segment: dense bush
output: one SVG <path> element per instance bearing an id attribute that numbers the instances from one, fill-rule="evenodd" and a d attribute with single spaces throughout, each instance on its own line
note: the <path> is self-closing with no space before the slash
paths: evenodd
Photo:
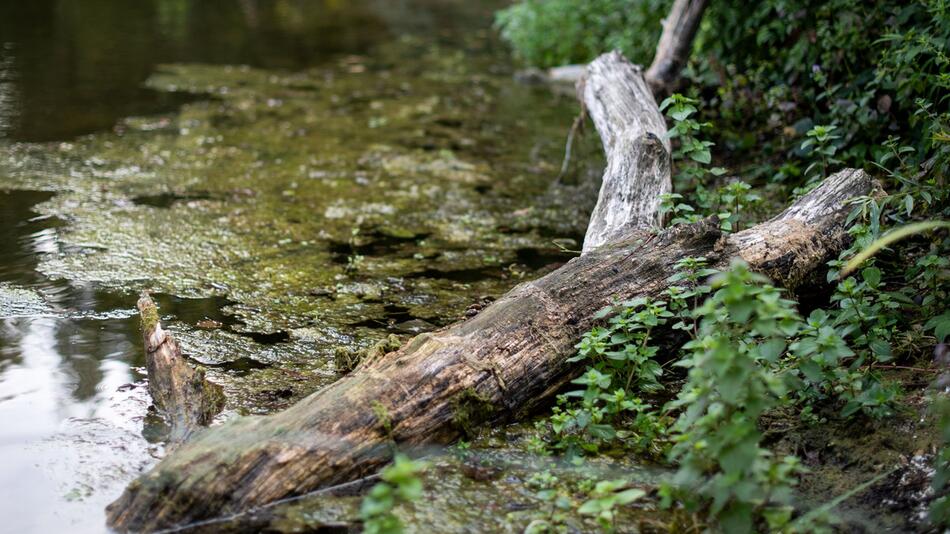
<path id="1" fill-rule="evenodd" d="M 796 177 L 810 161 L 811 151 L 796 141 L 817 124 L 833 128 L 836 163 L 868 168 L 888 152 L 887 139 L 899 138 L 902 146 L 911 147 L 906 163 L 922 163 L 930 159 L 935 173 L 946 173 L 948 166 L 947 126 L 950 121 L 950 59 L 950 2 L 942 0 L 864 2 L 860 0 L 768 0 L 752 4 L 735 1 L 714 3 L 708 13 L 703 44 L 693 65 L 694 81 L 717 91 L 715 101 L 718 124 L 732 142 L 731 148 L 754 152 L 771 151 L 790 160 L 779 177 Z"/>
<path id="2" fill-rule="evenodd" d="M 588 61 L 604 50 L 619 49 L 635 61 L 649 61 L 661 30 L 660 23 L 671 2 L 664 0 L 524 0 L 498 13 L 497 24 L 504 38 L 512 43 L 518 55 L 531 65 L 547 67 Z"/>

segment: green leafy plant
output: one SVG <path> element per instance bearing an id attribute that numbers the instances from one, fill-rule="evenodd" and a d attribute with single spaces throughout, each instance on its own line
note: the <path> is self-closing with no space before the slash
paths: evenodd
<path id="1" fill-rule="evenodd" d="M 382 481 L 377 483 L 363 499 L 360 508 L 360 517 L 364 525 L 363 533 L 374 534 L 399 534 L 403 532 L 403 525 L 393 511 L 396 506 L 417 500 L 422 494 L 423 487 L 419 475 L 426 467 L 425 463 L 413 460 L 402 454 L 396 454 L 393 463 L 382 471 L 381 476 Z"/>
<path id="2" fill-rule="evenodd" d="M 678 144 L 672 155 L 674 160 L 681 162 L 676 177 L 677 190 L 684 190 L 702 185 L 707 174 L 718 176 L 725 174 L 726 170 L 720 167 L 706 168 L 712 161 L 711 147 L 715 146 L 713 142 L 703 139 L 703 134 L 712 127 L 711 123 L 698 121 L 695 116 L 698 111 L 698 100 L 675 93 L 662 101 L 659 108 L 671 119 L 673 125 L 666 134 L 671 139 L 676 139 Z"/>
<path id="3" fill-rule="evenodd" d="M 562 484 L 558 477 L 548 470 L 535 473 L 525 482 L 526 486 L 536 491 L 535 496 L 547 505 L 540 510 L 540 516 L 533 519 L 525 529 L 525 533 L 534 533 L 538 534 L 567 531 L 566 524 L 568 513 L 574 509 L 574 502 L 569 492 Z"/>
<path id="4" fill-rule="evenodd" d="M 629 488 L 626 482 L 622 480 L 606 480 L 597 482 L 586 501 L 577 510 L 582 515 L 590 515 L 596 517 L 599 524 L 606 532 L 615 532 L 615 508 L 621 506 L 632 503 L 646 495 L 644 490 L 637 488 Z"/>
<path id="5" fill-rule="evenodd" d="M 704 282 L 719 271 L 708 267 L 708 260 L 704 257 L 684 257 L 674 265 L 675 273 L 667 280 L 672 283 L 665 292 L 670 301 L 669 308 L 676 316 L 678 320 L 671 327 L 676 330 L 682 330 L 688 333 L 694 338 L 698 335 L 698 322 L 691 311 L 698 306 L 700 299 L 711 291 L 711 287 Z"/>
<path id="6" fill-rule="evenodd" d="M 720 227 L 725 231 L 738 231 L 742 229 L 740 223 L 744 210 L 760 201 L 761 197 L 757 194 L 751 191 L 751 186 L 745 182 L 739 181 L 734 181 L 722 187 L 719 191 L 719 200 L 720 212 L 716 214 L 720 221 Z"/>
<path id="7" fill-rule="evenodd" d="M 854 270 L 864 262 L 882 249 L 900 240 L 922 232 L 943 228 L 950 228 L 950 222 L 944 221 L 923 221 L 894 229 L 885 235 L 879 238 L 866 247 L 862 251 L 847 262 L 841 272 L 841 275 L 846 275 Z"/>
<path id="8" fill-rule="evenodd" d="M 694 207 L 682 201 L 684 197 L 680 194 L 674 193 L 661 194 L 661 203 L 658 210 L 660 215 L 669 218 L 669 225 L 674 226 L 680 224 L 686 224 L 698 221 L 701 218 Z"/>
<path id="9" fill-rule="evenodd" d="M 791 302 L 782 298 L 780 290 L 768 284 L 765 278 L 750 272 L 744 263 L 735 261 L 729 270 L 712 278 L 712 294 L 694 311 L 699 324 L 699 335 L 684 346 L 687 355 L 677 364 L 689 370 L 688 380 L 677 397 L 666 409 L 681 412 L 671 430 L 674 443 L 669 458 L 679 466 L 671 485 L 688 505 L 706 507 L 725 532 L 751 532 L 757 519 L 768 520 L 771 528 L 780 528 L 789 521 L 788 505 L 795 477 L 801 470 L 797 459 L 790 457 L 778 460 L 758 445 L 761 438 L 757 425 L 758 416 L 780 404 L 788 393 L 789 385 L 777 369 L 788 338 L 798 332 L 799 320 Z"/>
<path id="10" fill-rule="evenodd" d="M 816 125 L 806 133 L 807 138 L 801 145 L 801 149 L 806 152 L 807 156 L 815 160 L 803 171 L 809 182 L 816 182 L 829 175 L 829 166 L 842 163 L 834 157 L 838 150 L 838 146 L 834 142 L 842 137 L 835 134 L 836 126 L 832 125 L 825 126 L 821 125 Z"/>

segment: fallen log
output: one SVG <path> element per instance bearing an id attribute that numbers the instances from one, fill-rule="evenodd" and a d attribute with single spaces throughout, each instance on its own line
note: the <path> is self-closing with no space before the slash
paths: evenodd
<path id="1" fill-rule="evenodd" d="M 432 333 L 418 335 L 399 350 L 368 361 L 337 382 L 274 416 L 240 418 L 198 433 L 135 482 L 108 509 L 108 524 L 121 531 L 144 531 L 175 527 L 233 513 L 369 475 L 391 459 L 393 446 L 449 443 L 480 424 L 505 422 L 523 415 L 545 401 L 578 372 L 577 365 L 567 361 L 581 335 L 593 326 L 593 313 L 614 301 L 662 294 L 678 259 L 705 256 L 712 267 L 724 267 L 737 255 L 781 285 L 793 288 L 840 250 L 848 238 L 845 226 L 848 199 L 873 192 L 873 180 L 860 170 L 847 170 L 834 175 L 774 219 L 737 234 L 723 235 L 714 220 L 657 231 L 658 194 L 669 189 L 669 144 L 664 138 L 665 127 L 639 70 L 616 53 L 599 57 L 588 69 L 583 94 L 607 153 L 608 165 L 597 212 L 599 246 L 585 246 L 585 253 L 544 278 L 521 284 L 473 318 Z"/>
<path id="2" fill-rule="evenodd" d="M 168 443 L 174 446 L 187 440 L 196 430 L 208 425 L 224 406 L 223 388 L 205 379 L 203 368 L 191 366 L 184 358 L 177 341 L 162 327 L 156 305 L 147 294 L 143 294 L 137 303 L 140 314 L 148 380 L 148 389 L 156 407 L 169 425 Z"/>
<path id="3" fill-rule="evenodd" d="M 578 368 L 567 360 L 581 334 L 593 326 L 593 313 L 615 300 L 658 295 L 668 286 L 675 262 L 683 258 L 705 256 L 714 267 L 724 267 L 738 255 L 785 287 L 793 287 L 840 250 L 846 240 L 847 199 L 873 192 L 873 180 L 861 170 L 845 170 L 833 176 L 774 219 L 734 235 L 722 235 L 712 220 L 659 232 L 639 231 L 585 254 L 541 279 L 521 284 L 472 319 L 433 333 L 417 336 L 401 349 L 358 369 L 282 413 L 271 416 L 241 418 L 198 434 L 132 484 L 108 510 L 110 525 L 120 530 L 154 530 L 218 516 L 365 476 L 390 460 L 392 442 L 405 446 L 427 443 L 448 443 L 460 436 L 469 425 L 508 421 L 540 404 L 573 376 Z"/>

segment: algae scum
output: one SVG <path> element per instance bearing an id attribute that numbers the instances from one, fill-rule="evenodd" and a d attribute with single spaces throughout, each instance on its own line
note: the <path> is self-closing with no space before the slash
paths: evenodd
<path id="1" fill-rule="evenodd" d="M 501 76 L 488 77 L 465 55 L 406 39 L 394 46 L 420 59 L 405 67 L 395 67 L 383 57 L 345 57 L 332 67 L 291 74 L 240 67 L 196 65 L 165 66 L 146 83 L 159 91 L 189 91 L 208 97 L 168 116 L 124 119 L 114 132 L 51 145 L 16 144 L 7 149 L 0 167 L 7 188 L 54 190 L 57 194 L 33 209 L 67 222 L 56 234 L 57 251 L 41 255 L 38 270 L 49 278 L 85 282 L 131 294 L 143 289 L 190 298 L 222 297 L 229 303 L 222 309 L 234 322 L 222 329 L 179 329 L 187 351 L 211 366 L 246 356 L 269 366 L 325 378 L 305 390 L 334 377 L 329 361 L 335 347 L 373 343 L 388 332 L 419 333 L 454 321 L 479 298 L 496 296 L 521 279 L 572 257 L 554 245 L 553 238 L 568 237 L 576 227 L 555 214 L 553 227 L 535 228 L 525 221 L 536 218 L 534 204 L 553 177 L 549 167 L 531 168 L 532 150 L 554 159 L 568 106 L 536 109 L 532 121 L 519 122 L 531 102 L 530 92 Z M 271 380 L 251 373 L 244 379 L 254 382 Z"/>
<path id="2" fill-rule="evenodd" d="M 21 511 L 15 530 L 72 528 L 88 532 L 102 529 L 102 506 L 162 452 L 141 436 L 148 400 L 141 383 L 143 362 L 133 306 L 138 292 L 149 289 L 187 354 L 208 367 L 210 377 L 224 386 L 229 406 L 224 416 L 277 411 L 336 379 L 335 357 L 367 347 L 391 335 L 409 336 L 447 325 L 523 280 L 536 276 L 569 259 L 586 224 L 587 201 L 560 202 L 549 192 L 560 162 L 563 137 L 575 110 L 572 100 L 517 84 L 486 31 L 459 32 L 450 39 L 431 31 L 453 8 L 472 18 L 472 7 L 452 4 L 433 15 L 420 8 L 421 33 L 397 28 L 376 41 L 355 40 L 356 56 L 344 47 L 306 69 L 284 69 L 192 63 L 164 64 L 151 70 L 141 91 L 170 108 L 163 113 L 121 118 L 110 130 L 43 142 L 18 141 L 8 115 L 0 115 L 0 136 L 7 127 L 14 139 L 0 140 L 0 211 L 5 228 L 0 274 L 0 361 L 2 448 L 16 466 L 1 473 L 5 517 Z M 0 101 L 15 114 L 21 93 L 0 72 Z M 364 25 L 368 1 L 341 9 L 340 24 Z M 293 29 L 300 5 L 280 2 Z M 456 21 L 461 27 L 489 26 L 483 7 L 476 22 Z M 5 55 L 16 56 L 17 47 L 4 45 Z M 16 488 L 32 487 L 27 500 Z M 117 109 L 137 109 L 116 101 Z"/>

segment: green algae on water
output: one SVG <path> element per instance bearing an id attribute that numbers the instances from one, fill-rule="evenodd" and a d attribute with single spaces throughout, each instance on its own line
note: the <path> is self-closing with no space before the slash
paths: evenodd
<path id="1" fill-rule="evenodd" d="M 166 65 L 146 82 L 151 89 L 206 95 L 165 116 L 127 118 L 110 131 L 62 143 L 0 146 L 0 173 L 9 187 L 57 192 L 35 210 L 66 221 L 57 231 L 58 250 L 43 253 L 38 269 L 48 276 L 133 293 L 145 290 L 190 298 L 225 297 L 231 302 L 222 310 L 236 320 L 230 329 L 210 333 L 182 327 L 175 332 L 191 357 L 208 365 L 211 378 L 242 383 L 240 387 L 224 384 L 230 397 L 248 386 L 255 392 L 237 404 L 254 413 L 253 403 L 270 396 L 277 408 L 331 381 L 334 348 L 366 349 L 389 335 L 420 332 L 456 321 L 473 301 L 500 294 L 549 265 L 569 259 L 551 240 L 572 237 L 587 221 L 575 211 L 576 201 L 548 204 L 540 217 L 534 207 L 548 191 L 575 103 L 516 84 L 506 72 L 495 76 L 496 61 L 473 41 L 470 54 L 463 54 L 407 38 L 370 55 L 296 73 L 214 65 Z M 288 338 L 275 346 L 238 334 L 264 334 Z"/>

